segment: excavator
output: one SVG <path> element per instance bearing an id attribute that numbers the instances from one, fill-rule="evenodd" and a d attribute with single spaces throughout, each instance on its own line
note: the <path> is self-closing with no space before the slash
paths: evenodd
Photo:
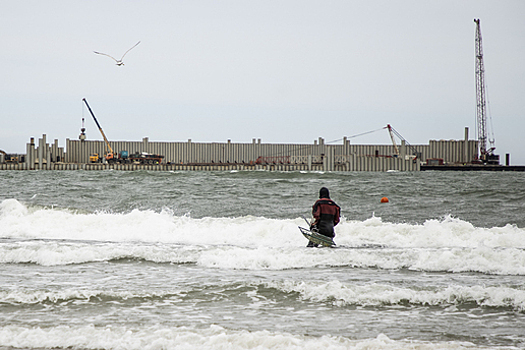
<path id="1" fill-rule="evenodd" d="M 117 159 L 113 150 L 99 123 L 98 122 L 87 101 L 84 97 L 83 101 L 88 109 L 101 133 L 106 144 L 106 151 L 105 158 L 108 163 L 112 163 L 117 162 Z M 98 162 L 99 160 L 99 155 L 97 154 L 93 154 L 91 155 L 90 156 L 90 162 Z"/>

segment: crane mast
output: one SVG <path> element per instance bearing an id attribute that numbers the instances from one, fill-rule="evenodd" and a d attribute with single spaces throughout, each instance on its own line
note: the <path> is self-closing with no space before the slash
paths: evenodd
<path id="1" fill-rule="evenodd" d="M 114 152 L 109 142 L 100 125 L 97 120 L 88 103 L 86 99 L 84 97 L 82 100 L 85 104 L 93 118 L 99 130 L 102 135 L 105 142 L 107 151 L 106 156 L 106 160 L 111 161 L 113 161 L 115 158 Z"/>
<path id="2" fill-rule="evenodd" d="M 482 39 L 479 19 L 473 19 L 476 24 L 475 49 L 476 65 L 475 70 L 476 80 L 477 110 L 476 108 L 477 131 L 479 143 L 478 145 L 479 159 L 485 163 L 489 162 L 492 163 L 496 162 L 499 163 L 499 156 L 493 155 L 494 147 L 488 148 L 487 144 L 488 136 L 486 122 L 487 117 L 486 98 L 486 91 L 484 73 L 484 68 L 482 44 Z"/>

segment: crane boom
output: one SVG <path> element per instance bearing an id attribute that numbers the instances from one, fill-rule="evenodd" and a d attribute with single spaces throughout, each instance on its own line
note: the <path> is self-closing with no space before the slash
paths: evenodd
<path id="1" fill-rule="evenodd" d="M 114 152 L 110 145 L 110 144 L 103 131 L 95 116 L 90 107 L 86 99 L 84 98 L 83 97 L 83 101 L 87 107 L 102 135 L 106 144 L 107 150 L 106 160 L 107 159 L 113 159 L 114 155 Z"/>
<path id="2" fill-rule="evenodd" d="M 408 146 L 411 152 L 412 152 L 411 156 L 414 162 L 415 162 L 416 158 L 422 159 L 421 158 L 421 152 L 417 152 L 419 151 L 413 146 L 396 130 L 389 124 L 384 128 L 387 128 L 389 132 L 394 148 L 394 152 L 396 156 L 400 155 L 399 149 L 396 144 L 394 137 L 394 135 L 395 135 Z"/>
<path id="3" fill-rule="evenodd" d="M 397 157 L 398 156 L 400 155 L 399 148 L 398 148 L 394 138 L 393 131 L 393 129 L 389 123 L 386 128 L 388 129 L 391 140 L 393 144 L 394 149 L 394 153 Z"/>
<path id="4" fill-rule="evenodd" d="M 479 150 L 480 158 L 484 159 L 486 154 L 488 153 L 487 146 L 486 112 L 486 96 L 484 76 L 484 68 L 482 44 L 482 39 L 479 19 L 474 19 L 476 26 L 475 48 L 476 62 L 476 66 L 475 70 L 476 76 L 476 84 L 477 106 L 476 113 L 477 125 L 477 129 L 479 141 Z"/>

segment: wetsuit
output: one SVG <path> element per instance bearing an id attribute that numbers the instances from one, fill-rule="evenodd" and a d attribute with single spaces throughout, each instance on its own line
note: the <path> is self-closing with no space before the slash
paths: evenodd
<path id="1" fill-rule="evenodd" d="M 335 235 L 334 231 L 334 227 L 339 223 L 340 219 L 340 207 L 332 200 L 328 197 L 329 198 L 321 198 L 315 202 L 313 206 L 312 213 L 315 220 L 312 225 L 312 229 L 317 229 L 320 234 L 333 238 Z"/>

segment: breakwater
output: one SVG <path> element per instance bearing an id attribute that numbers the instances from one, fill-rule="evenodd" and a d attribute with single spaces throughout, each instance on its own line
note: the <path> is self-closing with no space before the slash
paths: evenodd
<path id="1" fill-rule="evenodd" d="M 385 171 L 389 170 L 400 171 L 420 171 L 420 161 L 404 160 L 396 158 L 383 158 L 361 157 L 353 156 L 347 161 L 336 164 L 331 168 L 328 168 L 327 162 L 314 164 L 310 163 L 304 164 L 246 164 L 226 163 L 220 164 L 216 163 L 210 164 L 122 164 L 96 163 L 50 163 L 36 164 L 31 168 L 28 163 L 8 163 L 0 164 L 0 170 L 93 170 L 97 171 L 106 170 L 133 171 L 139 170 L 156 171 Z"/>
<path id="2" fill-rule="evenodd" d="M 107 144 L 100 140 L 74 140 L 66 139 L 66 147 L 60 147 L 56 138 L 52 144 L 47 143 L 47 136 L 43 135 L 36 143 L 33 137 L 26 146 L 26 154 L 20 157 L 20 161 L 13 163 L 0 162 L 0 170 L 119 170 L 130 171 L 134 170 L 185 171 L 262 170 L 279 171 L 421 171 L 421 165 L 436 159 L 445 164 L 467 164 L 476 158 L 478 141 L 468 139 L 468 127 L 463 140 L 432 140 L 426 145 L 410 145 L 403 141 L 398 145 L 353 145 L 346 137 L 335 143 L 326 143 L 322 137 L 310 144 L 278 144 L 262 143 L 260 139 L 253 139 L 251 143 L 217 142 L 206 143 L 194 142 L 190 139 L 186 142 L 164 142 L 150 141 L 147 137 L 140 141 L 110 141 L 109 144 L 117 156 L 120 152 L 157 154 L 164 156 L 159 164 L 90 163 L 91 154 L 104 155 L 108 150 Z"/>

